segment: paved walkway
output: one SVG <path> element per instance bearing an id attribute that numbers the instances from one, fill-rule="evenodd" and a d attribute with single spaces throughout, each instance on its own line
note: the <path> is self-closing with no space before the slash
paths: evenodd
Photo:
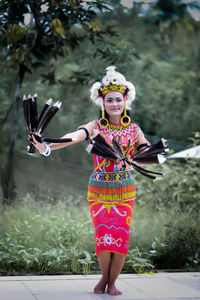
<path id="1" fill-rule="evenodd" d="M 6 277 L 0 277 L 0 300 L 93 300 L 108 300 L 112 299 L 127 300 L 148 300 L 152 300 L 163 299 L 161 300 L 191 299 L 200 300 L 200 273 L 157 273 L 152 275 L 146 274 L 121 274 L 117 282 L 117 286 L 123 293 L 123 295 L 114 297 L 107 294 L 99 295 L 92 294 L 92 290 L 100 277 L 100 275 L 78 276 L 80 275 L 56 276 L 28 276 Z"/>

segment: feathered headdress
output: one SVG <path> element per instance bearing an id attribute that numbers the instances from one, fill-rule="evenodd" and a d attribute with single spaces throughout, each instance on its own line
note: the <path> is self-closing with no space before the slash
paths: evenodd
<path id="1" fill-rule="evenodd" d="M 93 84 L 90 90 L 91 92 L 91 100 L 97 105 L 101 107 L 102 107 L 102 97 L 106 95 L 109 92 L 114 91 L 118 91 L 122 93 L 123 95 L 127 97 L 126 103 L 127 109 L 131 109 L 131 104 L 135 98 L 136 93 L 134 85 L 130 82 L 128 80 L 127 82 L 125 76 L 120 73 L 114 70 L 117 68 L 114 66 L 110 66 L 106 68 L 107 72 L 105 76 L 103 77 L 102 82 L 97 82 Z"/>

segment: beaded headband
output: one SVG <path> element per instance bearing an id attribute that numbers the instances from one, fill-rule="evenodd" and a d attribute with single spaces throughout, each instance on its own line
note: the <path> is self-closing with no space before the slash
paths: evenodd
<path id="1" fill-rule="evenodd" d="M 121 85 L 106 85 L 108 86 L 104 86 L 101 91 L 101 93 L 104 97 L 108 92 L 114 91 L 117 91 L 123 93 L 124 95 L 125 91 L 125 88 Z"/>
<path id="2" fill-rule="evenodd" d="M 97 105 L 101 107 L 102 107 L 103 103 L 102 104 L 102 99 L 106 94 L 110 92 L 115 91 L 121 92 L 125 97 L 126 94 L 126 103 L 127 109 L 131 109 L 131 104 L 135 98 L 135 88 L 133 84 L 131 82 L 127 81 L 125 77 L 120 73 L 115 71 L 116 66 L 110 66 L 106 68 L 107 72 L 105 76 L 103 77 L 102 82 L 97 82 L 93 84 L 90 90 L 91 92 L 91 100 Z"/>

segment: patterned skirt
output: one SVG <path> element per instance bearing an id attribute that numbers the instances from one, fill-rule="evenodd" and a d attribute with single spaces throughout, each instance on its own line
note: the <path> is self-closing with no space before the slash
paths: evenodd
<path id="1" fill-rule="evenodd" d="M 90 206 L 90 211 L 95 231 L 95 237 L 96 255 L 100 254 L 103 251 L 107 251 L 127 255 L 128 251 L 130 230 L 133 211 L 134 201 L 136 197 L 136 193 L 134 181 L 131 175 L 130 171 L 106 172 L 100 172 L 94 171 L 89 179 L 88 192 L 88 199 Z"/>

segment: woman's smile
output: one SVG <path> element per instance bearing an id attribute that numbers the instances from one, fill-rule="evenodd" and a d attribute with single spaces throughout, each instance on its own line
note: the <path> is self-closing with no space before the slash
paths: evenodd
<path id="1" fill-rule="evenodd" d="M 118 107 L 115 107 L 111 108 L 111 111 L 118 111 L 120 109 Z"/>
<path id="2" fill-rule="evenodd" d="M 104 105 L 105 109 L 109 116 L 114 115 L 112 114 L 117 115 L 121 116 L 122 112 L 123 113 L 125 105 L 122 93 L 121 93 L 117 91 L 115 91 L 107 93 L 104 99 Z"/>

